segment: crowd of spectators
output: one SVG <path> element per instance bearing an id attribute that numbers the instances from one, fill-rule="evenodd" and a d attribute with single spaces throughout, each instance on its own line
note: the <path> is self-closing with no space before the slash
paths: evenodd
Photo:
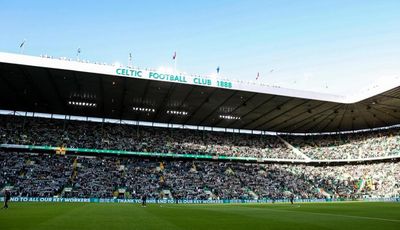
<path id="1" fill-rule="evenodd" d="M 0 116 L 0 143 L 37 145 L 60 146 L 76 148 L 87 148 L 125 150 L 143 152 L 171 153 L 184 154 L 200 154 L 204 155 L 246 157 L 281 159 L 296 159 L 303 160 L 308 157 L 317 160 L 346 159 L 360 159 L 374 157 L 382 157 L 400 154 L 400 130 L 395 128 L 386 130 L 345 134 L 326 135 L 282 136 L 290 145 L 288 145 L 278 137 L 273 135 L 259 135 L 180 129 L 138 126 L 122 124 L 103 123 L 52 119 L 11 116 Z"/>
<path id="2" fill-rule="evenodd" d="M 357 159 L 381 157 L 396 155 L 400 155 L 400 128 L 392 128 L 394 129 L 372 131 L 368 132 L 363 132 L 329 135 L 318 135 L 296 136 L 287 136 L 283 137 L 302 152 L 313 159 L 325 160 L 338 159 Z"/>
<path id="3" fill-rule="evenodd" d="M 13 185 L 14 195 L 25 196 L 37 196 L 44 197 L 53 196 L 61 192 L 65 184 L 67 184 L 72 173 L 71 162 L 72 158 L 46 154 L 47 155 L 29 154 L 12 154 L 0 153 L 0 185 L 3 185 L 2 189 L 6 185 Z"/>
<path id="4" fill-rule="evenodd" d="M 173 129 L 150 127 L 136 126 L 120 124 L 102 123 L 35 118 L 8 116 L 0 116 L 0 143 L 38 145 L 61 146 L 76 148 L 89 148 L 104 149 L 125 150 L 143 152 L 171 153 L 186 154 L 206 154 L 210 155 L 267 158 L 302 159 L 302 157 L 294 153 L 292 149 L 287 147 L 280 139 L 275 136 L 269 135 L 256 135 L 205 131 L 181 129 Z"/>
<path id="5" fill-rule="evenodd" d="M 0 190 L 6 186 L 10 187 L 13 196 L 77 197 L 86 198 L 90 197 L 109 198 L 115 197 L 138 198 L 145 194 L 149 198 L 208 199 L 272 199 L 287 198 L 293 195 L 298 198 L 352 198 L 364 196 L 377 197 L 389 197 L 398 196 L 400 192 L 400 162 L 384 162 L 362 165 L 317 166 L 300 164 L 266 164 L 212 161 L 192 161 L 149 159 L 132 157 L 90 156 L 83 156 L 47 154 L 4 152 L 0 152 Z M 120 189 L 124 190 L 123 194 L 119 193 Z"/>

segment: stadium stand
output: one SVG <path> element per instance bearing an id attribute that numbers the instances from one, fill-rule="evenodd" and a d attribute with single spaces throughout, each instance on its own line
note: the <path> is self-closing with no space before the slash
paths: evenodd
<path id="1" fill-rule="evenodd" d="M 150 76 L 170 76 L 157 70 L 139 69 L 128 67 L 89 64 L 85 61 L 75 62 L 65 58 L 55 59 L 47 55 L 40 58 L 16 54 L 0 53 L 0 67 L 4 84 L 0 84 L 1 110 L 3 114 L 26 115 L 22 116 L 0 115 L 0 191 L 7 187 L 11 189 L 14 196 L 45 197 L 110 198 L 139 198 L 145 194 L 150 198 L 205 199 L 241 199 L 288 198 L 294 195 L 299 198 L 315 198 L 394 197 L 399 195 L 400 128 L 395 128 L 370 131 L 377 128 L 399 125 L 398 100 L 400 96 L 398 84 L 384 85 L 346 96 L 289 89 L 264 84 L 218 79 L 209 85 L 198 85 L 197 80 L 211 80 L 204 76 L 180 74 L 173 78 L 186 77 L 187 83 L 154 78 Z M 89 117 L 104 120 L 129 120 L 136 123 L 157 123 L 198 128 L 194 129 L 152 127 L 128 124 L 71 120 L 71 116 L 84 119 Z M 34 117 L 38 113 L 61 116 L 66 119 L 53 119 Z M 369 131 L 323 135 L 319 133 L 351 131 L 369 129 Z M 218 129 L 229 130 L 233 132 L 214 132 Z M 288 135 L 288 133 L 308 133 L 305 135 Z M 142 76 L 127 74 L 140 72 Z M 267 134 L 267 130 L 275 133 L 280 135 Z M 253 133 L 238 133 L 239 130 Z M 206 127 L 216 130 L 206 131 Z"/>
<path id="2" fill-rule="evenodd" d="M 232 162 L 162 159 L 95 155 L 60 155 L 44 153 L 18 153 L 1 151 L 0 156 L 1 163 L 0 176 L 0 188 L 11 187 L 13 196 L 46 197 L 56 196 L 61 197 L 96 198 L 139 198 L 145 193 L 149 198 L 202 199 L 268 199 L 289 198 L 292 194 L 299 198 L 355 198 L 363 196 L 374 197 L 391 197 L 398 196 L 400 191 L 400 182 L 399 162 L 383 162 L 378 160 L 371 163 L 339 165 L 275 164 L 271 163 L 267 164 Z M 284 136 L 242 134 L 179 129 L 172 129 L 104 123 L 12 116 L 0 116 L 0 141 L 4 144 L 66 146 L 101 149 L 114 149 L 147 152 L 254 157 L 266 157 L 280 159 L 301 159 L 303 154 L 297 154 L 293 147 L 312 159 L 360 159 L 371 157 L 393 156 L 399 153 L 399 129 L 393 129 L 345 134 L 330 135 Z"/>
<path id="3" fill-rule="evenodd" d="M 173 129 L 137 126 L 118 124 L 37 118 L 10 116 L 0 116 L 0 132 L 1 143 L 6 144 L 61 146 L 80 148 L 128 150 L 132 151 L 147 152 L 185 154 L 203 154 L 218 156 L 228 156 L 251 157 L 279 159 L 303 159 L 307 157 L 318 160 L 347 159 L 361 159 L 375 157 L 395 156 L 400 154 L 400 133 L 398 128 L 369 132 L 364 132 L 348 134 L 295 136 L 284 136 L 283 139 L 272 135 L 256 135 L 192 130 L 182 129 Z M 285 144 L 284 139 L 288 142 L 289 146 Z"/>
<path id="4" fill-rule="evenodd" d="M 0 122 L 1 142 L 10 144 L 44 145 L 104 149 L 129 150 L 143 152 L 194 154 L 203 154 L 237 156 L 278 158 L 295 159 L 301 157 L 297 155 L 275 136 L 239 134 L 178 129 L 171 129 L 100 123 L 77 121 L 68 121 L 38 118 L 30 118 L 7 116 L 0 116 Z"/>
<path id="5" fill-rule="evenodd" d="M 127 157 L 91 156 L 62 156 L 51 154 L 1 152 L 0 185 L 11 188 L 13 196 L 40 196 L 47 197 L 56 196 L 85 198 L 89 197 L 110 198 L 114 197 L 137 198 L 144 194 L 151 198 L 167 198 L 167 190 L 173 198 L 182 199 L 244 199 L 287 198 L 293 194 L 299 198 L 355 198 L 363 196 L 376 197 L 394 197 L 400 193 L 400 181 L 399 162 L 391 162 L 362 165 L 321 166 L 283 164 L 256 164 L 224 162 L 190 161 L 148 159 Z M 118 192 L 121 188 L 125 192 Z"/>
<path id="6" fill-rule="evenodd" d="M 290 136 L 285 137 L 289 142 L 311 158 L 314 159 L 359 159 L 375 157 L 381 157 L 400 154 L 400 131 L 397 127 L 392 129 L 368 132 L 364 132 L 332 135 L 326 135 Z"/>

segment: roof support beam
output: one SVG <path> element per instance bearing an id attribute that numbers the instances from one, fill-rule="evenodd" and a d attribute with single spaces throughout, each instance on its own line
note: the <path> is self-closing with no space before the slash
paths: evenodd
<path id="1" fill-rule="evenodd" d="M 305 131 L 307 132 L 311 132 L 309 131 L 314 132 L 316 132 L 315 129 L 317 127 L 323 122 L 326 121 L 326 117 L 327 118 L 331 115 L 329 114 L 328 114 L 324 116 L 322 115 L 321 117 L 323 118 L 315 124 L 316 125 L 311 126 L 310 130 Z M 316 131 L 318 132 L 322 132 L 322 130 L 318 130 L 320 131 Z"/>
<path id="2" fill-rule="evenodd" d="M 223 105 L 228 101 L 235 96 L 238 91 L 233 91 L 233 93 L 229 96 L 221 103 L 217 106 L 215 106 L 215 109 L 210 112 L 206 117 L 199 122 L 199 125 L 202 125 L 203 123 L 204 122 L 211 116 Z"/>
<path id="3" fill-rule="evenodd" d="M 371 129 L 371 125 L 369 123 L 365 118 L 363 115 L 358 116 L 363 120 L 366 125 L 367 125 L 368 129 Z M 357 112 L 357 114 L 361 114 L 361 112 Z M 357 110 L 358 111 L 359 111 L 358 107 Z"/>
<path id="4" fill-rule="evenodd" d="M 393 118 L 396 120 L 400 120 L 400 117 L 395 116 L 392 114 L 381 110 L 374 107 L 372 107 L 372 109 L 384 114 Z"/>
<path id="5" fill-rule="evenodd" d="M 296 130 L 298 126 L 299 125 L 305 121 L 310 120 L 310 118 L 314 118 L 322 113 L 326 112 L 326 111 L 330 110 L 336 106 L 333 106 L 316 113 L 313 113 L 313 115 L 307 116 L 305 117 L 307 118 L 302 119 L 299 121 L 295 121 L 296 126 Z M 285 130 L 286 130 L 286 128 L 294 126 L 293 125 L 293 123 L 289 123 L 291 124 L 288 124 L 282 128 L 280 129 Z M 302 114 L 307 114 L 308 112 L 309 111 L 305 111 L 293 117 L 301 117 Z M 315 109 L 325 104 L 323 103 L 322 103 L 312 109 L 315 111 Z M 281 124 L 278 124 L 278 128 L 279 126 Z M 273 126 L 274 128 L 277 126 Z"/>
<path id="6" fill-rule="evenodd" d="M 259 126 L 259 127 L 263 127 L 266 124 L 280 117 L 284 114 L 288 112 L 292 111 L 297 108 L 303 106 L 303 105 L 308 103 L 308 101 L 304 101 L 304 102 L 297 105 L 293 107 L 288 110 L 284 111 L 281 113 L 268 120 L 264 122 L 260 125 Z"/>
<path id="7" fill-rule="evenodd" d="M 1 70 L 0 72 L 0 80 L 8 87 L 6 87 L 10 93 L 15 95 L 16 100 L 18 104 L 22 105 L 25 107 L 30 107 L 31 105 L 27 103 L 27 102 L 28 101 L 24 100 L 24 96 L 20 95 L 20 94 L 16 87 L 5 77 L 4 78 L 4 74 Z M 13 106 L 13 110 L 15 110 L 17 109 L 14 104 Z"/>
<path id="8" fill-rule="evenodd" d="M 393 96 L 389 95 L 381 94 L 378 96 L 383 97 L 387 97 L 388 98 L 400 100 L 400 97 Z"/>
<path id="9" fill-rule="evenodd" d="M 147 81 L 145 87 L 145 89 L 141 97 L 140 107 L 143 107 L 144 101 L 144 97 L 145 99 L 148 92 L 149 86 L 151 81 Z M 140 114 L 138 113 L 136 113 L 135 118 L 135 120 L 138 120 Z"/>
<path id="10" fill-rule="evenodd" d="M 336 105 L 332 107 L 331 107 L 320 112 L 316 114 L 312 117 L 310 117 L 304 120 L 305 121 L 309 120 L 309 121 L 300 126 L 297 126 L 296 130 L 300 130 L 304 127 L 314 122 L 318 119 L 325 116 L 322 114 L 326 112 L 326 111 L 334 109 L 341 106 L 342 105 Z M 285 130 L 284 128 L 283 130 Z"/>
<path id="11" fill-rule="evenodd" d="M 248 122 L 240 127 L 240 129 L 244 129 L 242 128 L 245 127 L 260 120 L 268 115 L 272 112 L 276 110 L 278 107 L 282 107 L 283 106 L 287 103 L 293 99 L 291 98 L 290 98 L 284 102 L 279 104 L 278 106 L 273 108 L 267 112 L 262 115 L 258 118 L 252 121 Z M 264 124 L 266 123 L 265 121 Z"/>
<path id="12" fill-rule="evenodd" d="M 119 117 L 121 119 L 123 119 L 123 117 L 125 106 L 125 101 L 127 89 L 127 78 L 122 78 L 124 79 L 122 84 L 123 86 L 122 93 L 121 91 L 120 101 L 119 99 L 120 103 L 119 112 L 120 112 Z"/>
<path id="13" fill-rule="evenodd" d="M 60 105 L 62 109 L 68 113 L 70 113 L 70 109 L 66 106 L 65 102 L 62 97 L 58 87 L 57 84 L 56 84 L 52 74 L 50 73 L 49 69 L 46 69 L 45 71 L 48 79 L 54 91 L 57 98 L 57 100 Z"/>
<path id="14" fill-rule="evenodd" d="M 155 115 L 153 116 L 153 120 L 157 120 L 159 117 L 164 111 L 169 101 L 173 91 L 174 91 L 176 84 L 172 83 L 170 83 L 170 86 L 166 95 L 164 97 L 163 95 L 163 100 L 161 104 L 156 109 Z"/>
<path id="15" fill-rule="evenodd" d="M 99 102 L 100 111 L 103 117 L 105 117 L 105 99 L 104 94 L 105 96 L 104 91 L 104 81 L 102 77 L 100 77 L 98 81 L 99 87 L 100 96 L 99 100 L 100 104 Z"/>
<path id="16" fill-rule="evenodd" d="M 231 113 L 233 114 L 240 108 L 245 105 L 259 93 L 254 93 L 243 102 L 234 108 L 232 112 Z M 211 125 L 214 126 L 214 127 L 218 125 L 219 122 L 220 124 L 221 120 L 217 119 L 216 122 L 215 122 Z"/>
<path id="17" fill-rule="evenodd" d="M 25 70 L 20 66 L 19 65 L 18 69 L 24 77 L 29 86 L 35 95 L 42 104 L 46 109 L 47 111 L 49 104 L 50 104 L 48 99 L 44 97 L 40 90 L 37 86 L 33 80 L 31 75 Z M 35 100 L 35 104 L 37 103 Z M 56 106 L 58 105 L 54 105 L 52 106 Z M 46 104 L 43 104 L 44 103 Z"/>
<path id="18" fill-rule="evenodd" d="M 372 114 L 372 117 L 380 122 L 386 126 L 389 126 L 386 121 L 385 121 L 381 119 L 369 110 L 368 109 L 367 113 Z"/>
<path id="19" fill-rule="evenodd" d="M 338 126 L 338 128 L 339 130 L 343 122 L 345 114 L 348 108 L 348 105 L 345 105 L 345 108 L 339 123 Z"/>
<path id="20" fill-rule="evenodd" d="M 190 91 L 189 91 L 181 102 L 179 106 L 178 105 L 179 110 L 182 110 L 182 106 L 183 107 L 185 103 L 188 99 L 194 90 L 195 88 L 196 87 L 192 86 L 191 87 Z M 171 120 L 175 118 L 173 116 L 169 116 L 171 117 L 169 118 L 167 123 L 171 123 Z M 189 110 L 188 112 L 190 112 Z"/>
<path id="21" fill-rule="evenodd" d="M 195 116 L 197 112 L 201 109 L 203 105 L 209 101 L 211 96 L 217 91 L 217 88 L 214 88 L 213 90 L 202 102 L 195 110 L 191 115 L 187 117 L 183 123 L 185 126 L 189 120 L 194 116 Z"/>
<path id="22" fill-rule="evenodd" d="M 243 121 L 245 117 L 252 114 L 255 111 L 261 107 L 265 105 L 271 101 L 277 96 L 273 95 L 272 96 L 268 98 L 263 102 L 257 106 L 253 109 L 249 111 L 243 115 L 242 114 L 241 118 Z M 231 127 L 239 121 L 237 120 L 236 120 L 231 124 L 228 126 Z M 253 121 L 247 123 L 247 124 L 252 122 Z"/>

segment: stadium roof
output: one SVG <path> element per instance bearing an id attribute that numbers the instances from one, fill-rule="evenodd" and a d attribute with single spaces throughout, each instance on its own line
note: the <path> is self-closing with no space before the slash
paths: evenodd
<path id="1" fill-rule="evenodd" d="M 98 117 L 155 122 L 242 129 L 297 133 L 332 132 L 375 128 L 400 124 L 400 78 L 396 78 L 393 82 L 375 86 L 359 93 L 356 86 L 353 94 L 344 96 L 288 89 L 252 82 L 233 81 L 213 76 L 209 77 L 172 73 L 168 73 L 161 71 L 90 63 L 44 57 L 37 57 L 5 53 L 0 53 L 0 109 L 9 110 Z"/>

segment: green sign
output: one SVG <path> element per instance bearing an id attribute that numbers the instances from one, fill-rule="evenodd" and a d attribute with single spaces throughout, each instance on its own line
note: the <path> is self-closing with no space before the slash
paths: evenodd
<path id="1" fill-rule="evenodd" d="M 174 82 L 188 84 L 207 86 L 222 88 L 232 88 L 233 84 L 231 81 L 212 79 L 206 77 L 196 76 L 181 75 L 161 73 L 153 71 L 143 70 L 139 70 L 127 68 L 117 68 L 114 73 L 119 76 L 123 76 L 127 77 L 147 79 L 165 81 L 170 82 Z"/>

